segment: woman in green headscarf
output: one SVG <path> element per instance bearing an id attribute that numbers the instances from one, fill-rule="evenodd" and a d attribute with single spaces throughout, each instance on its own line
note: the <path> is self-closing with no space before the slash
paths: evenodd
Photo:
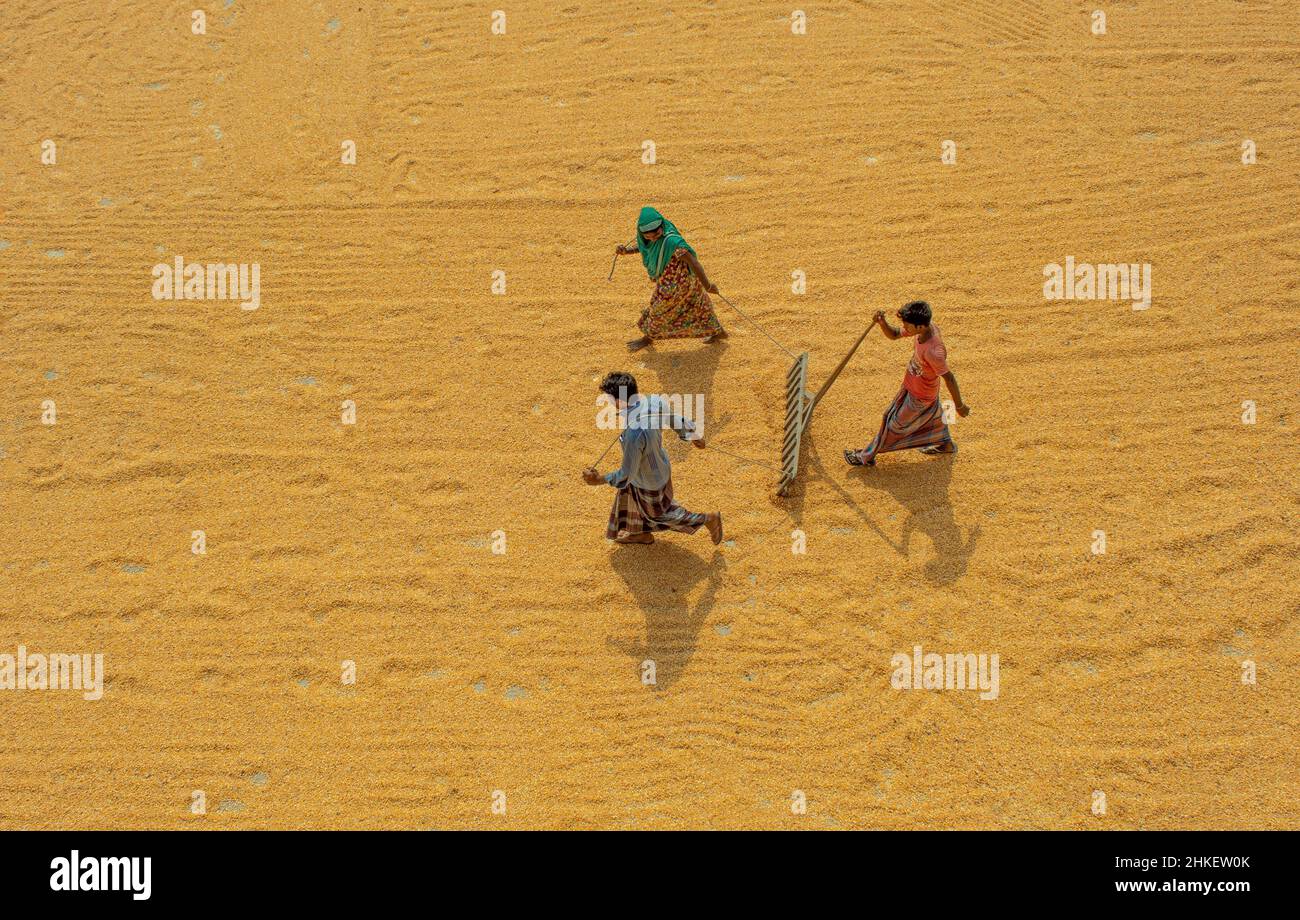
<path id="1" fill-rule="evenodd" d="M 710 282 L 692 247 L 684 239 L 673 224 L 652 207 L 643 207 L 637 220 L 635 244 L 616 246 L 616 253 L 628 255 L 639 252 L 649 277 L 656 285 L 649 307 L 641 314 L 638 325 L 644 336 L 627 343 L 630 351 L 640 350 L 658 339 L 703 337 L 706 345 L 727 336 L 714 311 L 708 293 L 718 293 L 717 285 Z"/>

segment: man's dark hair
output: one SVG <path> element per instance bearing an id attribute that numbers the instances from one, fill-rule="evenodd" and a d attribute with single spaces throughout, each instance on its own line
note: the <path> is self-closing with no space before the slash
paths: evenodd
<path id="1" fill-rule="evenodd" d="M 930 305 L 926 301 L 916 300 L 905 304 L 900 311 L 900 318 L 911 324 L 921 326 L 928 326 L 931 321 L 932 314 Z"/>
<path id="2" fill-rule="evenodd" d="M 632 375 L 625 372 L 610 372 L 605 376 L 600 385 L 600 391 L 617 400 L 618 399 L 628 400 L 638 392 L 636 380 Z"/>

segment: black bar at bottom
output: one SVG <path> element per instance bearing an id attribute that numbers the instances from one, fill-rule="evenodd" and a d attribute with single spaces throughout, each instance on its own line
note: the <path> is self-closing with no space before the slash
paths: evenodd
<path id="1" fill-rule="evenodd" d="M 1282 874 L 1297 839 L 1292 832 L 1075 832 L 633 833 L 335 832 L 18 832 L 0 833 L 0 872 L 6 908 L 31 903 L 80 907 L 109 904 L 128 909 L 162 906 L 244 907 L 280 901 L 301 908 L 375 905 L 375 898 L 482 897 L 485 907 L 517 903 L 534 907 L 558 898 L 618 910 L 665 909 L 682 896 L 682 885 L 702 886 L 736 904 L 846 896 L 863 906 L 939 904 L 1041 905 L 1044 894 L 1068 902 L 1187 906 L 1193 901 L 1230 910 L 1262 895 L 1275 899 L 1295 891 L 1294 873 Z"/>

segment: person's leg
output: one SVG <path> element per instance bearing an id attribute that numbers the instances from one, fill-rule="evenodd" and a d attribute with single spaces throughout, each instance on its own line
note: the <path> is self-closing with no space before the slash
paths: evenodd
<path id="1" fill-rule="evenodd" d="M 701 513 L 693 513 L 678 505 L 674 505 L 672 510 L 655 521 L 666 529 L 688 534 L 693 534 L 703 528 L 708 532 L 714 545 L 721 544 L 723 537 L 723 527 L 721 512 Z"/>
<path id="2" fill-rule="evenodd" d="M 628 352 L 635 352 L 645 348 L 652 344 L 653 340 L 652 330 L 654 330 L 657 324 L 656 297 L 652 296 L 651 304 L 642 311 L 637 323 L 638 329 L 643 333 L 641 337 L 627 342 Z"/>
<path id="3" fill-rule="evenodd" d="M 845 461 L 852 466 L 874 466 L 879 453 L 897 449 L 900 435 L 898 429 L 899 417 L 906 402 L 907 390 L 901 390 L 883 416 L 881 425 L 874 439 L 867 447 L 860 450 L 844 450 Z"/>
<path id="4" fill-rule="evenodd" d="M 881 431 L 866 448 L 855 450 L 850 449 L 844 451 L 846 461 L 852 466 L 875 466 L 876 458 L 883 432 L 883 426 Z"/>
<path id="5" fill-rule="evenodd" d="M 606 539 L 615 540 L 625 533 L 630 511 L 629 497 L 626 489 L 619 489 L 615 493 L 607 525 Z"/>
<path id="6" fill-rule="evenodd" d="M 673 500 L 671 480 L 662 489 L 652 493 L 641 492 L 641 496 L 644 502 L 645 527 L 656 530 L 668 530 L 692 535 L 701 528 L 707 529 L 715 545 L 722 541 L 722 521 L 721 514 L 717 512 L 705 514 L 691 512 Z"/>
<path id="7" fill-rule="evenodd" d="M 721 544 L 723 537 L 723 527 L 721 512 L 701 513 L 693 513 L 679 505 L 673 504 L 670 510 L 655 522 L 673 531 L 692 534 L 703 528 L 708 532 L 714 545 Z"/>
<path id="8" fill-rule="evenodd" d="M 914 419 L 911 419 L 904 436 L 899 443 L 900 448 L 915 447 L 924 455 L 947 455 L 956 453 L 957 448 L 952 439 L 950 430 L 943 418 L 942 403 L 936 398 L 932 403 L 919 408 Z"/>
<path id="9" fill-rule="evenodd" d="M 720 512 L 714 512 L 705 515 L 705 526 L 711 538 L 712 543 L 715 545 L 721 544 L 723 537 L 723 529 L 722 516 Z"/>
<path id="10" fill-rule="evenodd" d="M 722 325 L 706 292 L 700 287 L 697 293 L 698 299 L 694 313 L 693 318 L 707 333 L 703 339 L 704 344 L 710 344 L 728 337 L 728 333 Z"/>
<path id="11" fill-rule="evenodd" d="M 873 441 L 868 447 L 858 450 L 846 449 L 844 452 L 845 459 L 848 464 L 852 466 L 874 466 L 876 463 L 875 457 L 877 441 Z"/>
<path id="12" fill-rule="evenodd" d="M 725 338 L 727 334 L 716 314 L 706 291 L 686 266 L 668 269 L 651 301 L 649 327 L 642 325 L 642 330 L 656 339 L 681 338 L 700 338 L 707 344 Z"/>
<path id="13" fill-rule="evenodd" d="M 646 519 L 643 493 L 630 485 L 617 491 L 607 530 L 606 537 L 618 544 L 650 544 L 656 542 L 652 532 L 654 523 Z"/>

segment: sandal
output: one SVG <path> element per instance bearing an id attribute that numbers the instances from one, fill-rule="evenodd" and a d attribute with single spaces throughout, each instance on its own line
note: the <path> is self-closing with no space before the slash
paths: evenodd
<path id="1" fill-rule="evenodd" d="M 924 455 L 931 456 L 944 456 L 955 455 L 957 452 L 957 445 L 953 442 L 951 450 L 942 450 L 935 446 L 919 448 L 919 452 Z"/>
<path id="2" fill-rule="evenodd" d="M 714 545 L 718 545 L 722 542 L 724 534 L 722 517 L 721 512 L 717 512 L 716 517 L 717 529 L 715 533 L 712 527 L 709 527 L 706 520 L 706 527 L 710 535 L 711 540 Z"/>
<path id="3" fill-rule="evenodd" d="M 859 456 L 859 451 L 847 449 L 843 451 L 846 462 L 851 466 L 859 467 L 866 466 L 875 466 L 875 457 L 864 463 Z"/>
<path id="4" fill-rule="evenodd" d="M 618 544 L 627 545 L 647 545 L 655 543 L 655 538 L 649 533 L 632 535 L 625 532 L 615 538 L 614 542 Z M 640 537 L 648 537 L 648 539 L 643 539 Z"/>

